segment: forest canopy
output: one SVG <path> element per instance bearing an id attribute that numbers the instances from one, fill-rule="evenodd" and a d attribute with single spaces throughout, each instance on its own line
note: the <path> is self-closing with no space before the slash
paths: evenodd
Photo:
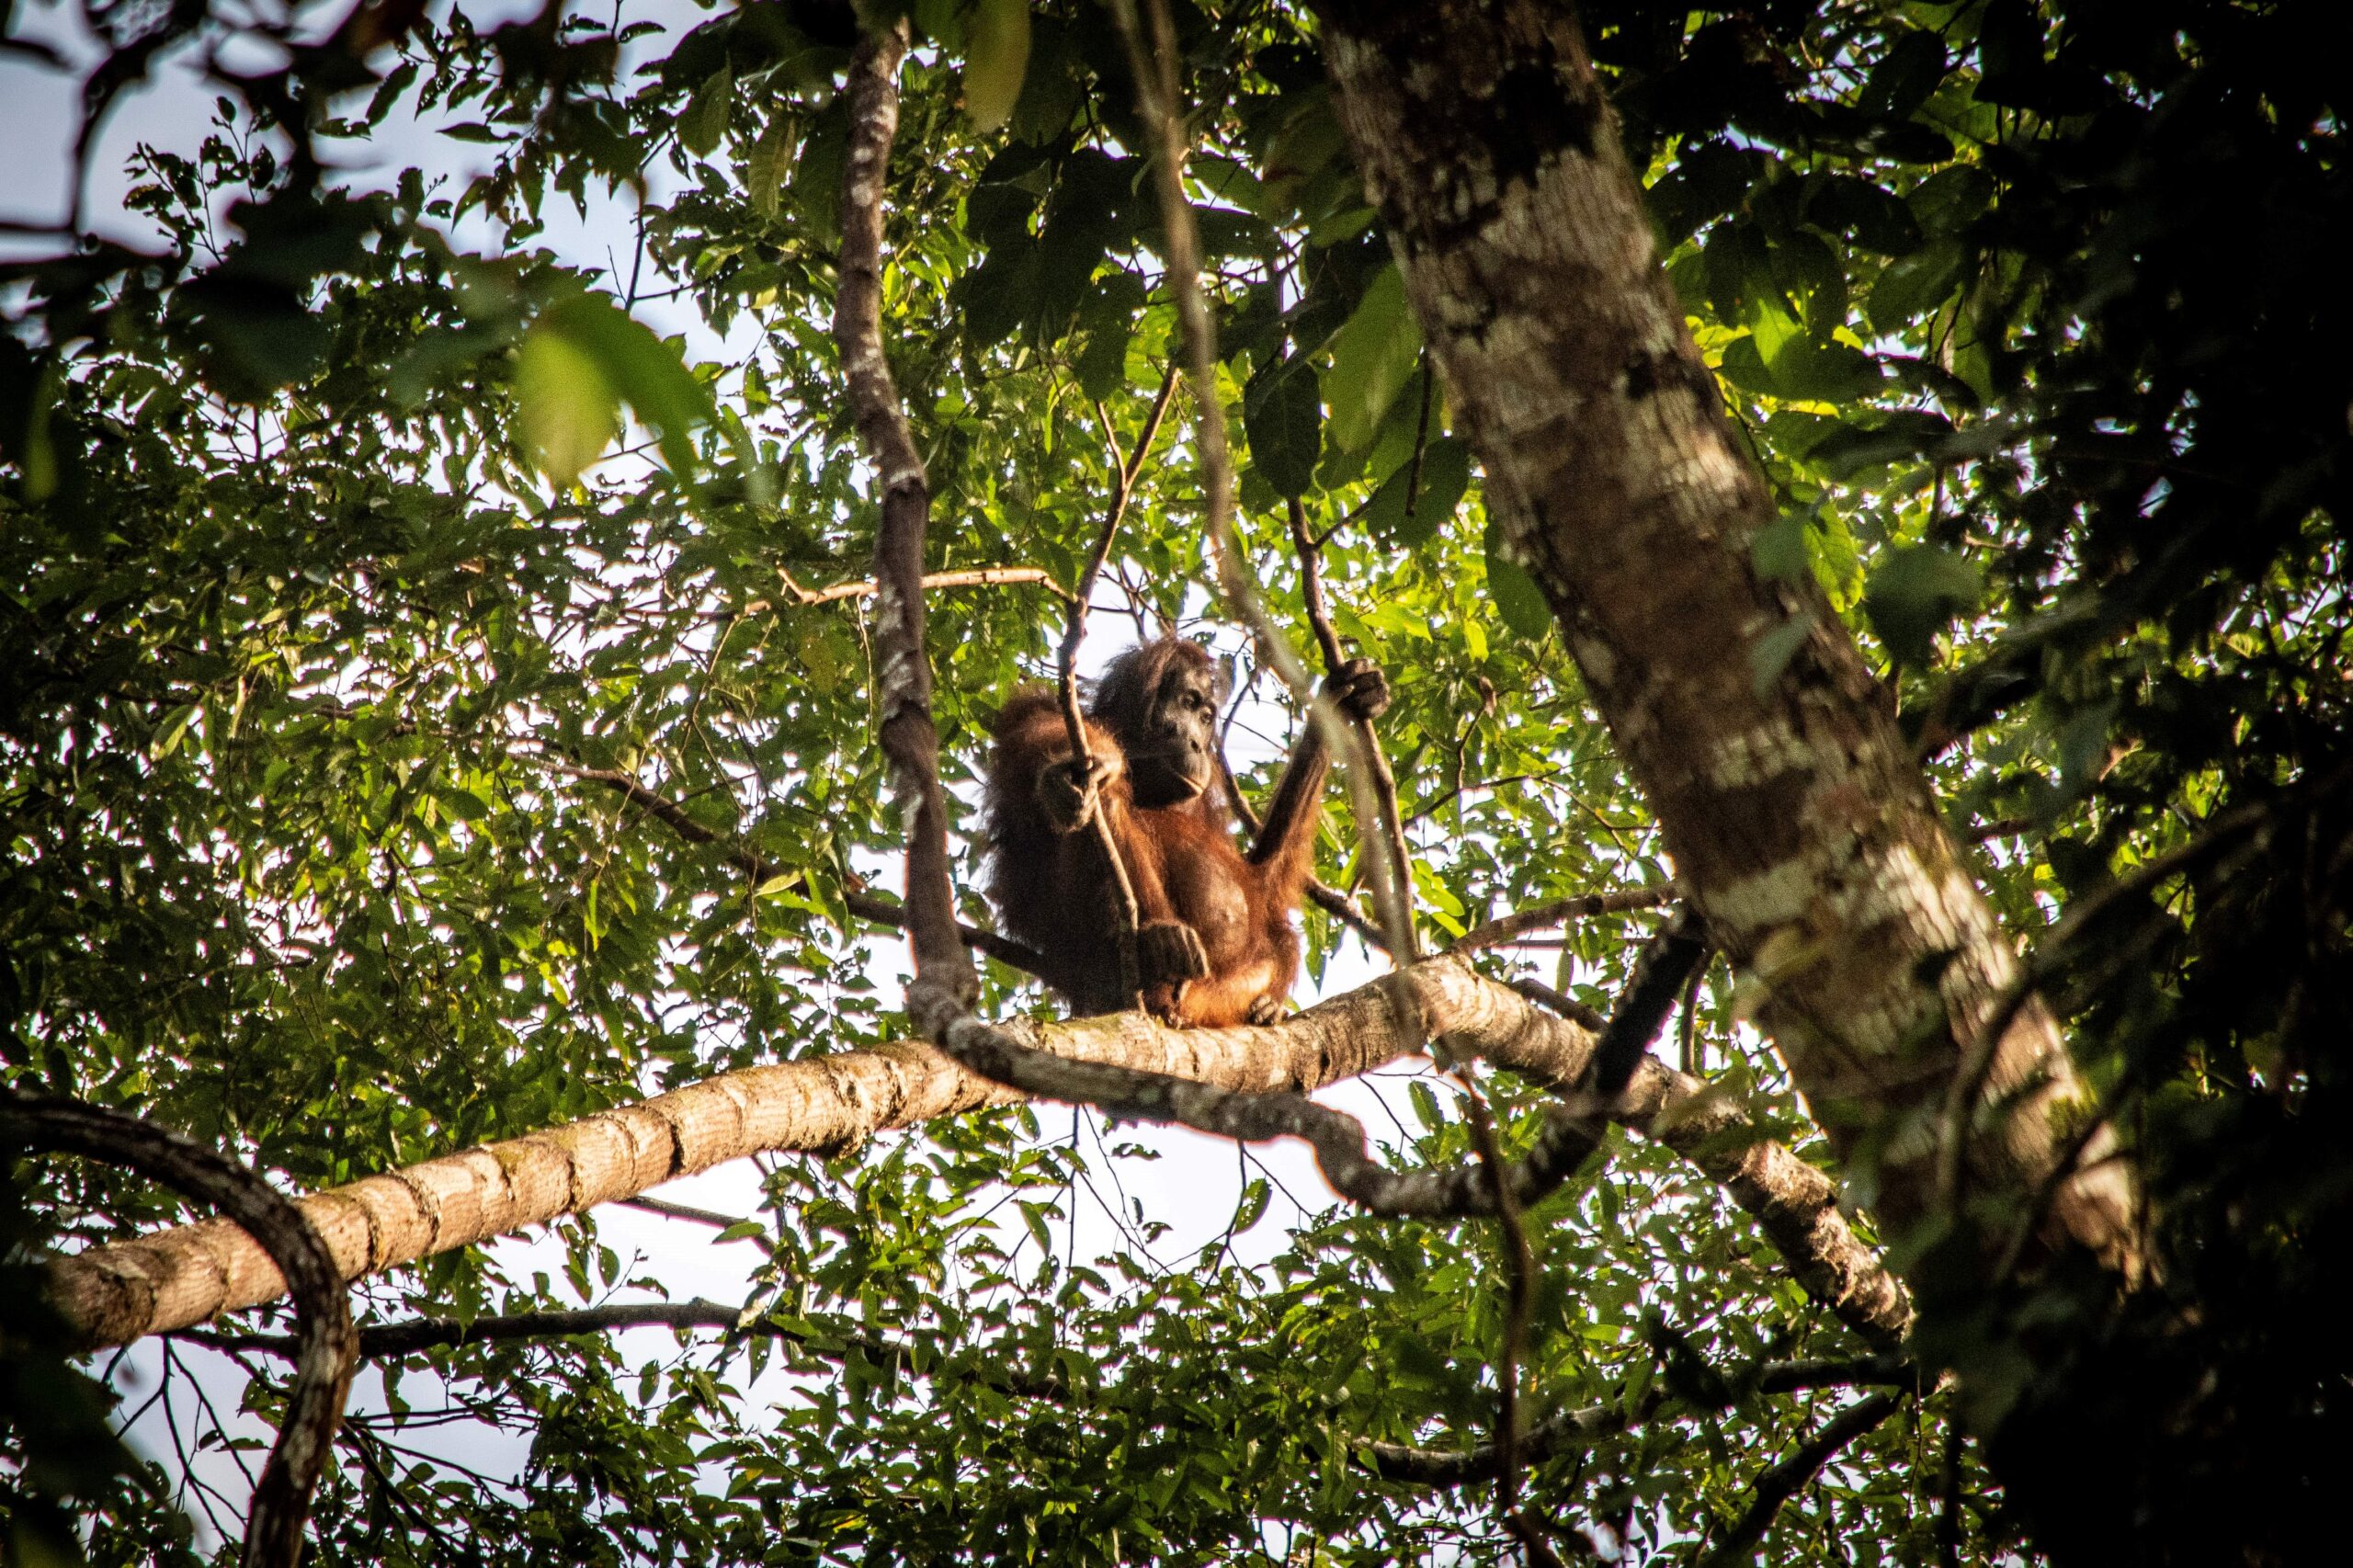
<path id="1" fill-rule="evenodd" d="M 0 230 L 0 1495 L 11 1562 L 2293 1562 L 2341 1556 L 2325 1455 L 2347 1451 L 2353 1246 L 2353 779 L 2346 84 L 2353 22 L 2334 0 L 1912 0 L 1688 9 L 1619 0 L 1294 5 L 1258 0 L 278 6 L 75 3 L 7 9 L 0 82 L 41 85 L 64 198 L 10 194 Z M 1266 812 L 1288 746 L 1315 725 L 1338 757 L 1303 912 L 1307 1013 L 1232 1031 L 1070 1021 L 984 896 L 979 788 L 1004 705 L 1164 634 L 1210 650 L 1235 811 Z M 1388 710 L 1353 726 L 1318 682 L 1357 657 L 1386 671 Z M 641 1189 L 711 1164 L 737 1173 L 726 1210 Z M 499 1188 L 513 1226 L 453 1198 L 460 1168 Z M 717 1253 L 743 1256 L 729 1301 L 697 1294 Z"/>

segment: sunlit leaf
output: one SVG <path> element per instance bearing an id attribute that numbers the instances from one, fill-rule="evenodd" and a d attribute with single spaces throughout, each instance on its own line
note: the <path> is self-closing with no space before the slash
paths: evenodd
<path id="1" fill-rule="evenodd" d="M 964 107 L 978 130 L 994 131 L 1005 123 L 1018 100 L 1030 51 L 1030 19 L 1029 0 L 973 0 L 965 20 L 966 65 L 964 78 Z"/>

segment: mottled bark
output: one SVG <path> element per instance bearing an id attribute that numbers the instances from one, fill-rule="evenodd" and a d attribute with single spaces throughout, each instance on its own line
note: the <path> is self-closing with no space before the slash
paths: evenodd
<path id="1" fill-rule="evenodd" d="M 918 975 L 967 1006 L 978 995 L 978 979 L 959 932 L 946 850 L 946 808 L 938 768 L 938 737 L 931 709 L 932 677 L 926 645 L 923 558 L 928 511 L 927 476 L 889 369 L 881 330 L 882 199 L 898 118 L 897 74 L 908 45 L 909 28 L 903 18 L 885 30 L 862 34 L 850 63 L 845 95 L 849 115 L 834 332 L 858 435 L 873 467 L 881 516 L 875 546 L 874 640 L 879 737 L 894 796 L 908 823 L 905 899 L 906 926 Z"/>
<path id="2" fill-rule="evenodd" d="M 127 1168 L 226 1215 L 246 1252 L 257 1256 L 295 1297 L 297 1332 L 285 1341 L 296 1369 L 279 1431 L 254 1490 L 239 1558 L 241 1568 L 293 1568 L 301 1560 L 311 1501 L 334 1446 L 355 1369 L 358 1343 L 344 1285 L 328 1250 L 303 1210 L 256 1173 L 179 1134 L 121 1112 L 71 1100 L 0 1092 L 0 1136 L 15 1149 L 71 1153 Z M 69 1307 L 63 1317 L 70 1332 L 79 1322 Z"/>
<path id="3" fill-rule="evenodd" d="M 676 1177 L 758 1152 L 838 1153 L 878 1132 L 1023 1097 L 965 1070 L 930 1046 L 912 1042 L 739 1071 L 563 1127 L 453 1154 L 300 1199 L 299 1207 L 347 1280 L 630 1197 Z M 1538 1010 L 1458 960 L 1438 958 L 1323 1004 L 1273 1027 L 1204 1030 L 1168 1029 L 1138 1015 L 1004 1027 L 1024 1043 L 1063 1058 L 1176 1075 L 1226 1091 L 1303 1092 L 1364 1074 L 1445 1037 L 1460 1054 L 1476 1055 L 1541 1083 L 1566 1086 L 1580 1079 L 1595 1048 L 1591 1031 Z M 284 1293 L 270 1256 L 230 1221 L 210 1220 L 59 1259 L 51 1268 L 51 1296 L 85 1344 L 99 1346 L 194 1324 Z M 1729 1155 L 1695 1153 L 1703 1169 L 1733 1171 L 1733 1190 L 1804 1279 L 1847 1279 L 1840 1315 L 1871 1333 L 1868 1303 L 1902 1305 L 1902 1294 L 1845 1226 L 1821 1174 L 1769 1143 Z M 1738 1114 L 1694 1081 L 1647 1065 L 1628 1091 L 1620 1120 L 1688 1151 L 1722 1133 Z"/>
<path id="4" fill-rule="evenodd" d="M 1659 818 L 1680 876 L 1720 948 L 1765 986 L 1761 1017 L 1863 1197 L 1897 1225 L 1919 1220 L 1935 1207 L 1936 1119 L 1969 1045 L 2018 973 L 2018 960 L 1963 867 L 1847 633 L 1813 583 L 1765 579 L 1753 567 L 1750 540 L 1774 504 L 1734 435 L 1657 260 L 1640 192 L 1571 10 L 1534 0 L 1324 6 L 1326 58 L 1353 149 L 1392 241 L 1452 410 L 1483 463 L 1485 501 L 1509 555 L 1542 585 L 1600 713 Z M 1973 1187 L 2013 1197 L 2035 1191 L 2057 1157 L 2060 1119 L 2082 1090 L 2052 1018 L 2032 1002 L 2009 1019 L 1964 1147 Z M 2083 1244 L 2128 1274 L 2138 1266 L 2127 1176 L 2097 1149 L 2052 1205 L 2045 1241 Z"/>

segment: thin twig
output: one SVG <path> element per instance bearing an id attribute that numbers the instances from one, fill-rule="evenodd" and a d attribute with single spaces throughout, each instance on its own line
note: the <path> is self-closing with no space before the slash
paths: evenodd
<path id="1" fill-rule="evenodd" d="M 1639 1396 L 1624 1390 L 1600 1403 L 1563 1410 L 1529 1427 L 1520 1445 L 1524 1463 L 1540 1463 L 1651 1420 L 1671 1397 L 1665 1379 L 1652 1379 Z M 1875 1357 L 1851 1361 L 1768 1361 L 1722 1373 L 1725 1384 L 1764 1395 L 1832 1387 L 1911 1384 L 1917 1373 L 1898 1357 Z M 1459 1486 L 1494 1478 L 1498 1456 L 1492 1442 L 1460 1451 L 1379 1441 L 1358 1441 L 1350 1456 L 1381 1479 L 1436 1486 Z"/>
<path id="2" fill-rule="evenodd" d="M 1120 459 L 1115 431 L 1098 403 L 1097 406 L 1114 460 L 1114 490 L 1095 543 L 1069 598 L 1069 614 L 1059 651 L 1059 700 L 1074 760 L 1078 765 L 1086 793 L 1085 812 L 1111 880 L 1120 940 L 1116 943 L 1122 994 L 1141 1003 L 1142 980 L 1135 941 L 1142 916 L 1134 884 L 1108 817 L 1097 808 L 1090 744 L 1079 696 L 1076 659 L 1084 640 L 1093 587 L 1108 559 L 1137 480 L 1174 391 L 1177 369 L 1173 359 L 1131 457 Z"/>
<path id="3" fill-rule="evenodd" d="M 1467 1070 L 1456 1074 L 1465 1096 L 1465 1109 L 1479 1155 L 1494 1185 L 1506 1267 L 1506 1312 L 1496 1367 L 1498 1399 L 1495 1442 L 1496 1494 L 1495 1510 L 1506 1531 L 1518 1540 L 1530 1563 L 1542 1565 L 1558 1562 L 1538 1527 L 1521 1516 L 1518 1504 L 1520 1466 L 1519 1380 L 1533 1309 L 1537 1264 L 1507 1175 L 1508 1164 L 1484 1099 Z"/>
<path id="4" fill-rule="evenodd" d="M 1356 719 L 1347 726 L 1352 743 L 1348 762 L 1366 771 L 1376 812 L 1370 826 L 1380 846 L 1374 887 L 1375 907 L 1389 936 L 1391 955 L 1408 962 L 1420 955 L 1412 914 L 1412 860 L 1400 810 L 1394 778 L 1370 720 Z M 1321 551 L 1307 525 L 1303 504 L 1294 496 L 1287 501 L 1288 521 L 1302 571 L 1303 607 L 1323 653 L 1328 676 L 1338 677 L 1347 661 L 1325 602 L 1321 572 Z"/>
<path id="5" fill-rule="evenodd" d="M 752 1222 L 749 1219 L 640 1194 L 618 1200 L 620 1206 L 634 1208 L 648 1213 L 703 1225 L 723 1231 Z M 750 1242 L 757 1238 L 745 1236 L 735 1239 Z"/>
<path id="6" fill-rule="evenodd" d="M 1699 994 L 1709 967 L 1703 962 L 1695 968 L 1687 984 L 1681 1000 L 1678 1030 L 1678 1065 L 1685 1074 L 1696 1074 L 1699 1071 L 1698 1029 L 1698 1005 Z"/>

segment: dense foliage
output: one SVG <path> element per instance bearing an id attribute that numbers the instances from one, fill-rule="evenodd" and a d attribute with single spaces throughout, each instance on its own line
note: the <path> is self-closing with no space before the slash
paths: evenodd
<path id="1" fill-rule="evenodd" d="M 638 1097 L 729 1067 L 892 1037 L 896 951 L 845 902 L 890 876 L 861 600 L 872 518 L 826 324 L 854 17 L 846 5 L 564 8 L 496 24 L 364 7 L 330 37 L 238 9 L 108 6 L 86 13 L 111 54 L 96 81 L 230 39 L 285 40 L 260 74 L 231 77 L 210 131 L 141 150 L 151 253 L 63 233 L 0 271 L 0 1061 L 8 1083 L 133 1108 L 313 1188 Z M 2344 1449 L 2352 1141 L 2345 26 L 2332 3 L 2220 0 L 1770 5 L 1725 15 L 1596 0 L 1581 8 L 1693 328 L 1784 505 L 1761 574 L 1814 574 L 1881 663 L 1979 870 L 2141 1168 L 2158 1229 L 2161 1285 L 2120 1313 L 2097 1279 L 1999 1280 L 1952 1233 L 1902 1238 L 1927 1367 L 1959 1366 L 1973 1429 L 2030 1430 L 2035 1401 L 2107 1399 L 2150 1366 L 2179 1409 L 2067 1479 L 2243 1489 L 2248 1513 L 2293 1525 Z M 321 1561 L 1384 1561 L 1501 1551 L 1488 1489 L 1377 1480 L 1352 1460 L 1360 1437 L 1465 1448 L 1488 1434 L 1501 1333 L 1496 1228 L 1324 1212 L 1313 1196 L 1266 1266 L 1154 1254 L 1168 1216 L 1115 1191 L 1118 1133 L 1063 1142 L 1061 1112 L 974 1117 L 767 1172 L 766 1333 L 656 1352 L 642 1335 L 506 1343 L 412 1357 L 347 1435 L 316 1516 Z M 1176 7 L 1199 153 L 1191 164 L 1252 553 L 1279 614 L 1304 636 L 1287 499 L 1326 534 L 1338 629 L 1399 695 L 1384 723 L 1434 938 L 1551 897 L 1654 882 L 1670 871 L 1531 583 L 1488 550 L 1474 467 L 1331 113 L 1309 14 L 1271 3 Z M 1063 0 L 922 0 L 892 168 L 886 331 L 931 474 L 933 571 L 1025 567 L 1066 585 L 1169 373 L 1174 320 L 1128 63 L 1109 12 Z M 1763 1396 L 1738 1382 L 1766 1358 L 1865 1350 L 1779 1269 L 1731 1200 L 1662 1150 L 1635 1141 L 1531 1216 L 1543 1284 L 1525 1371 L 1539 1407 L 1643 1415 L 1535 1467 L 1524 1483 L 1564 1545 L 1688 1560 L 1746 1507 L 1759 1474 L 1854 1392 Z M 1940 1392 L 1860 1437 L 1774 1518 L 1772 1562 L 1937 1561 L 1940 1500 L 1969 1561 L 2020 1543 Z M 179 1470 L 52 1460 L 92 1408 L 14 1318 L 0 1469 L 18 1540 L 105 1561 L 192 1552 Z M 1179 627 L 1272 699 L 1247 641 L 1216 607 L 1182 392 L 1142 481 L 1095 637 Z M 943 588 L 932 600 L 949 782 L 969 804 L 987 720 L 1016 684 L 1049 675 L 1064 608 L 1050 584 Z M 564 1278 L 468 1253 L 369 1287 L 380 1317 L 530 1311 L 665 1289 L 602 1244 L 593 1216 L 564 1228 Z M 170 1199 L 97 1166 L 28 1162 L 11 1241 L 118 1237 L 176 1213 Z M 1695 1051 L 1762 1125 L 1820 1153 L 1720 967 L 1696 1006 Z M 415 121 L 493 155 L 480 177 L 343 184 L 344 154 Z M 1606 1009 L 1641 916 L 1495 959 Z M 528 1462 L 488 1479 L 417 1459 L 412 1425 L 497 1424 L 531 1433 Z M 1453 1092 L 1416 1086 L 1394 1157 L 1471 1156 Z M 623 211 L 639 248 L 605 262 L 542 248 L 557 213 Z M 716 347 L 692 366 L 639 321 L 690 310 Z M 1353 823 L 1336 804 L 1323 875 L 1358 874 Z M 1123 1244 L 1073 1256 L 1074 1207 L 1109 1217 Z M 1492 1084 L 1523 1137 L 1542 1096 Z M 267 1413 L 282 1369 L 256 1358 L 246 1398 Z M 1312 909 L 1318 970 L 1351 937 Z M 990 1006 L 1044 1006 L 993 967 Z M 1246 1232 L 1272 1193 L 1253 1176 L 1231 1228 Z"/>

